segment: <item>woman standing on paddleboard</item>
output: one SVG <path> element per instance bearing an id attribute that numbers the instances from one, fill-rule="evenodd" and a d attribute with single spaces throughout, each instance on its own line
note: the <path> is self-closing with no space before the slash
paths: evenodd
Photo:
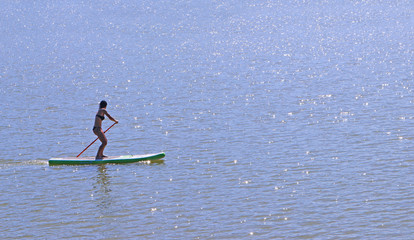
<path id="1" fill-rule="evenodd" d="M 102 143 L 99 148 L 96 157 L 96 159 L 101 159 L 108 156 L 104 156 L 103 152 L 107 144 L 107 139 L 103 130 L 102 129 L 102 122 L 105 118 L 105 115 L 111 120 L 115 122 L 115 124 L 119 122 L 111 116 L 109 114 L 106 110 L 107 102 L 103 100 L 103 101 L 100 102 L 99 109 L 95 117 L 95 121 L 93 129 L 94 134 L 98 136 L 99 139 Z"/>

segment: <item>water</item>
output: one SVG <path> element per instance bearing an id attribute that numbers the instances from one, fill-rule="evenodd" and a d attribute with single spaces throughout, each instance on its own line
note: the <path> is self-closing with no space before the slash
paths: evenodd
<path id="1" fill-rule="evenodd" d="M 5 239 L 53 239 L 57 238 L 104 239 L 410 239 L 414 234 L 413 186 L 414 182 L 413 129 L 413 1 L 151 1 L 48 1 L 6 1 L 0 9 L 0 90 L 1 98 L 0 115 L 0 193 L 0 238 Z M 166 152 L 166 161 L 123 165 L 87 166 L 48 166 L 47 159 L 52 157 L 75 156 L 94 139 L 91 129 L 98 104 L 101 99 L 108 100 L 108 112 L 121 122 L 107 133 L 109 143 L 105 153 L 113 155 Z M 94 144 L 84 155 L 94 156 L 99 144 Z M 104 120 L 104 128 L 110 127 L 110 120 Z"/>

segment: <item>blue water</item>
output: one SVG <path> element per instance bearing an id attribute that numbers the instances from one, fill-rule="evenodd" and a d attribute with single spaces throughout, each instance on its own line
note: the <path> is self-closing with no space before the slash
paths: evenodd
<path id="1" fill-rule="evenodd" d="M 413 1 L 150 1 L 5 1 L 0 9 L 0 153 L 0 217 L 0 238 L 5 239 L 387 239 L 411 239 L 414 234 L 413 186 L 414 182 L 413 133 L 413 7 Z M 121 122 L 107 132 L 109 144 L 104 152 L 109 155 L 153 153 L 163 151 L 167 154 L 164 161 L 119 165 L 89 166 L 48 166 L 47 159 L 54 157 L 77 156 L 95 137 L 92 132 L 94 116 L 102 99 L 108 100 L 108 112 Z M 83 156 L 95 156 L 98 146 L 96 142 Z M 104 120 L 104 129 L 111 125 L 110 120 Z"/>

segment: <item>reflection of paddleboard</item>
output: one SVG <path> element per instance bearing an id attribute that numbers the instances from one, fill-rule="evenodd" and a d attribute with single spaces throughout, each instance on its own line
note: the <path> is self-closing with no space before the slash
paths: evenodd
<path id="1" fill-rule="evenodd" d="M 62 164 L 69 165 L 94 164 L 117 163 L 131 163 L 135 162 L 153 160 L 157 160 L 162 158 L 165 157 L 165 153 L 155 153 L 157 154 L 135 155 L 110 156 L 102 159 L 99 159 L 95 160 L 95 157 L 78 157 L 80 158 L 75 157 L 57 158 L 51 158 L 49 161 L 49 165 L 58 165 Z"/>

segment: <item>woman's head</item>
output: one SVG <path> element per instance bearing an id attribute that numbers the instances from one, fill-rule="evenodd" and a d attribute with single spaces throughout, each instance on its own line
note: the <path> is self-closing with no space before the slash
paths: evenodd
<path id="1" fill-rule="evenodd" d="M 107 104 L 108 103 L 104 100 L 101 101 L 99 106 L 101 107 L 99 108 L 106 108 Z"/>

